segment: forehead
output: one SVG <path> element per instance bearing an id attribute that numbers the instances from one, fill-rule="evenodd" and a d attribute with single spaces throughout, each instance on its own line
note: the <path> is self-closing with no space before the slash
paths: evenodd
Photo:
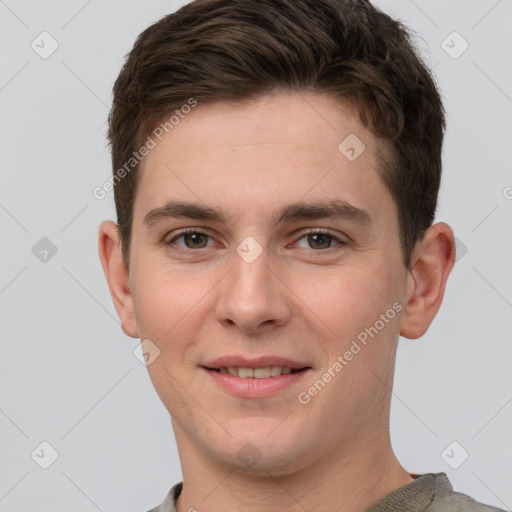
<path id="1" fill-rule="evenodd" d="M 217 102 L 198 106 L 169 130 L 143 160 L 141 167 L 134 215 L 140 216 L 170 200 L 186 200 L 220 209 L 239 218 L 262 218 L 265 211 L 272 215 L 278 205 L 295 203 L 302 199 L 306 201 L 330 200 L 338 198 L 367 211 L 376 219 L 394 214 L 394 204 L 377 171 L 380 165 L 376 156 L 379 142 L 360 122 L 354 107 L 323 95 L 300 93 L 288 94 L 282 93 L 245 102 Z"/>

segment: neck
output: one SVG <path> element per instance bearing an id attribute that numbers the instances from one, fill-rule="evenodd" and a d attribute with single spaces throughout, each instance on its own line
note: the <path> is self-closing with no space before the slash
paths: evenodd
<path id="1" fill-rule="evenodd" d="M 330 450 L 329 454 L 317 454 L 316 458 L 311 457 L 298 468 L 250 470 L 221 464 L 199 450 L 178 426 L 174 425 L 183 472 L 183 489 L 177 503 L 178 512 L 193 510 L 204 512 L 266 512 L 270 509 L 286 512 L 310 510 L 321 510 L 325 512 L 362 512 L 394 490 L 412 481 L 413 477 L 400 465 L 392 450 L 387 429 L 385 435 L 377 435 L 374 430 L 367 435 L 359 433 L 358 440 L 354 439 Z"/>

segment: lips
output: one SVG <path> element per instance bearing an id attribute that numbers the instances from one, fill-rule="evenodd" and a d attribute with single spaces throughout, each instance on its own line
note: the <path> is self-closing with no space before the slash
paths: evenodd
<path id="1" fill-rule="evenodd" d="M 257 379 L 276 377 L 282 375 L 288 375 L 288 374 L 300 372 L 307 368 L 299 369 L 293 369 L 289 367 L 271 366 L 269 367 L 250 368 L 246 367 L 222 367 L 219 369 L 209 369 L 212 371 L 230 375 L 241 378 L 259 378 Z"/>
<path id="2" fill-rule="evenodd" d="M 201 368 L 217 386 L 224 391 L 239 398 L 248 399 L 257 399 L 268 398 L 291 389 L 298 386 L 301 381 L 312 371 L 311 367 L 304 367 L 304 369 L 291 370 L 291 367 L 277 367 L 273 366 L 270 368 L 289 369 L 290 373 L 284 373 L 274 376 L 249 376 L 246 372 L 253 371 L 258 372 L 258 368 L 254 369 L 250 369 L 247 367 L 229 367 L 230 372 L 222 372 L 222 371 L 204 367 Z M 247 361 L 243 364 L 257 364 L 253 362 L 249 363 Z"/>
<path id="3" fill-rule="evenodd" d="M 221 389 L 241 398 L 250 399 L 256 399 L 270 397 L 295 385 L 312 371 L 312 366 L 306 362 L 284 357 L 267 355 L 251 358 L 233 355 L 220 357 L 206 362 L 202 367 Z"/>
<path id="4" fill-rule="evenodd" d="M 310 363 L 279 356 L 261 356 L 254 358 L 248 358 L 241 356 L 230 355 L 232 356 L 224 356 L 208 361 L 204 364 L 202 366 L 208 369 L 219 370 L 222 368 L 246 368 L 253 369 L 271 367 L 288 367 L 294 370 L 300 370 L 311 367 Z"/>

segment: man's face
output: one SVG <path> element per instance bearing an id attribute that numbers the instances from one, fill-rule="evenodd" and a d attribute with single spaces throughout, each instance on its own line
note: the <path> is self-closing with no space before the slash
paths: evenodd
<path id="1" fill-rule="evenodd" d="M 156 145 L 144 161 L 135 201 L 129 275 L 138 334 L 158 347 L 160 354 L 148 367 L 152 382 L 171 415 L 180 450 L 199 449 L 216 461 L 252 472 L 261 469 L 284 473 L 322 459 L 350 454 L 385 439 L 394 361 L 408 274 L 402 262 L 396 206 L 377 173 L 376 140 L 360 123 L 353 109 L 322 95 L 284 94 L 247 103 L 199 105 Z M 224 365 L 215 359 L 237 355 L 260 367 L 276 366 L 257 358 L 285 358 L 306 371 L 268 378 L 259 382 L 205 368 Z M 192 204 L 218 213 L 223 219 L 179 217 L 153 212 L 170 202 Z M 337 202 L 349 207 L 339 208 L 336 216 L 326 217 L 300 208 Z"/>

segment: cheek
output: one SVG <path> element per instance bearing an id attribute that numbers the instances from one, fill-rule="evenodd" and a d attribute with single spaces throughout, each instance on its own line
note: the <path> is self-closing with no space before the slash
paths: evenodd
<path id="1" fill-rule="evenodd" d="M 135 306 L 138 325 L 141 335 L 154 340 L 163 348 L 171 343 L 175 348 L 187 334 L 193 325 L 200 325 L 198 318 L 210 288 L 206 279 L 199 279 L 190 275 L 190 272 L 181 272 L 175 269 L 171 272 L 169 268 L 165 266 L 154 268 L 148 267 L 137 275 L 135 299 Z"/>
<path id="2" fill-rule="evenodd" d="M 340 340 L 348 340 L 355 336 L 366 327 L 373 324 L 379 319 L 379 315 L 391 307 L 394 301 L 395 292 L 392 285 L 392 276 L 380 273 L 375 266 L 362 266 L 348 265 L 343 267 L 338 267 L 327 273 L 310 274 L 305 279 L 303 275 L 296 283 L 297 294 L 306 308 L 317 315 L 324 325 L 326 332 Z"/>
<path id="3" fill-rule="evenodd" d="M 209 288 L 206 280 L 194 279 L 191 285 L 191 275 L 164 267 L 144 270 L 137 277 L 137 291 L 135 295 L 135 308 L 141 339 L 150 339 L 160 351 L 157 359 L 147 368 L 153 384 L 163 403 L 169 408 L 181 407 L 185 414 L 189 414 L 187 402 L 188 395 L 182 391 L 184 387 L 189 389 L 192 384 L 191 378 L 196 367 L 194 352 L 200 337 L 198 333 L 204 322 L 205 309 L 212 306 L 206 301 Z"/>

